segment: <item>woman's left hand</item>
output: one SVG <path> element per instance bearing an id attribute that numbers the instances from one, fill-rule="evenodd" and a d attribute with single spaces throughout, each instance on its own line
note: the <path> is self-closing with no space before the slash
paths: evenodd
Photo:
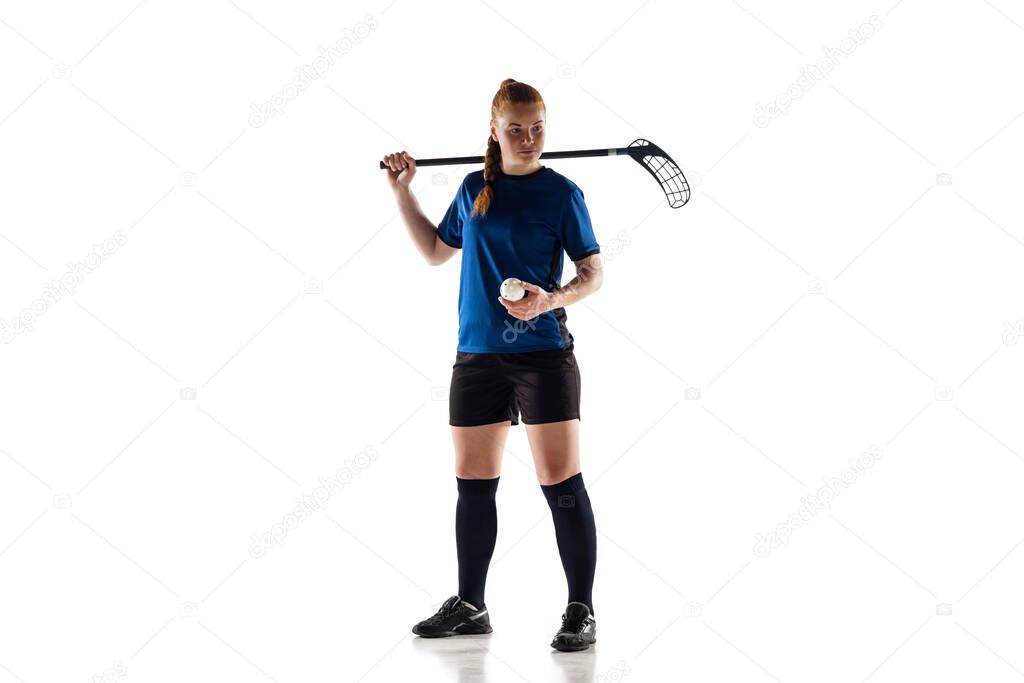
<path id="1" fill-rule="evenodd" d="M 517 301 L 511 301 L 499 295 L 498 300 L 504 305 L 511 316 L 523 320 L 529 320 L 554 308 L 554 298 L 553 294 L 532 283 L 523 281 L 522 286 L 530 294 Z"/>

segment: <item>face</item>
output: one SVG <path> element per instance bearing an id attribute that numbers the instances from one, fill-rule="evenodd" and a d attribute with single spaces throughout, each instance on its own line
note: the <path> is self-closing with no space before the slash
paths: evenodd
<path id="1" fill-rule="evenodd" d="M 507 172 L 511 171 L 521 173 L 537 169 L 541 166 L 539 158 L 543 150 L 546 121 L 546 116 L 543 106 L 538 104 L 510 104 L 499 115 L 497 121 L 492 121 L 490 130 L 492 138 L 498 141 L 501 149 L 503 169 Z"/>

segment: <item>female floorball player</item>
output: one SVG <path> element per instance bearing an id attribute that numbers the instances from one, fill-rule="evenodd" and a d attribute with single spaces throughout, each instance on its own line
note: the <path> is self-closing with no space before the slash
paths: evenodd
<path id="1" fill-rule="evenodd" d="M 551 646 L 562 651 L 584 650 L 597 640 L 592 595 L 596 558 L 596 530 L 591 503 L 582 479 L 578 449 L 581 381 L 564 308 L 599 289 L 602 281 L 601 259 L 582 192 L 572 181 L 539 162 L 544 143 L 546 108 L 539 92 L 529 85 L 506 78 L 493 98 L 484 169 L 467 174 L 441 223 L 436 228 L 423 213 L 409 187 L 416 170 L 415 160 L 404 151 L 384 156 L 388 177 L 413 243 L 431 265 L 441 265 L 462 248 L 458 344 L 449 393 L 450 422 L 456 456 L 457 501 L 456 528 L 459 588 L 434 615 L 414 625 L 412 632 L 425 638 L 493 632 L 483 596 L 487 571 L 495 546 L 497 526 L 495 497 L 503 451 L 510 426 L 518 424 L 521 411 L 541 488 L 552 512 L 558 548 L 568 584 L 568 603 Z M 500 284 L 511 276 L 523 280 L 527 295 L 516 302 L 500 297 Z M 563 249 L 575 264 L 578 276 L 561 288 Z"/>

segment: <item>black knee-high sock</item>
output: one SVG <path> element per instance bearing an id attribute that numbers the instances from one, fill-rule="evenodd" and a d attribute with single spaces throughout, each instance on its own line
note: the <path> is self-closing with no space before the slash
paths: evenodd
<path id="1" fill-rule="evenodd" d="M 593 615 L 592 591 L 596 564 L 596 528 L 592 507 L 581 473 L 552 485 L 540 485 L 552 512 L 558 548 L 568 584 L 568 602 L 578 601 L 587 605 Z"/>
<path id="2" fill-rule="evenodd" d="M 496 492 L 499 479 L 463 479 L 456 476 L 459 495 L 456 508 L 456 538 L 458 559 L 459 585 L 458 596 L 481 610 L 484 606 L 484 594 L 487 571 L 495 547 L 497 530 Z"/>

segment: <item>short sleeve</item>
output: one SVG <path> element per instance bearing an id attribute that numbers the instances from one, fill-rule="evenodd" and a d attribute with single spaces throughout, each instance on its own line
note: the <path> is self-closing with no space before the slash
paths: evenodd
<path id="1" fill-rule="evenodd" d="M 578 261 L 589 256 L 600 252 L 600 247 L 595 237 L 589 213 L 584 200 L 583 192 L 578 187 L 574 187 L 563 211 L 559 227 L 559 234 L 564 249 L 572 261 Z"/>
<path id="2" fill-rule="evenodd" d="M 465 220 L 467 191 L 465 179 L 441 221 L 435 231 L 439 238 L 446 244 L 454 248 L 462 248 L 463 225 Z"/>

